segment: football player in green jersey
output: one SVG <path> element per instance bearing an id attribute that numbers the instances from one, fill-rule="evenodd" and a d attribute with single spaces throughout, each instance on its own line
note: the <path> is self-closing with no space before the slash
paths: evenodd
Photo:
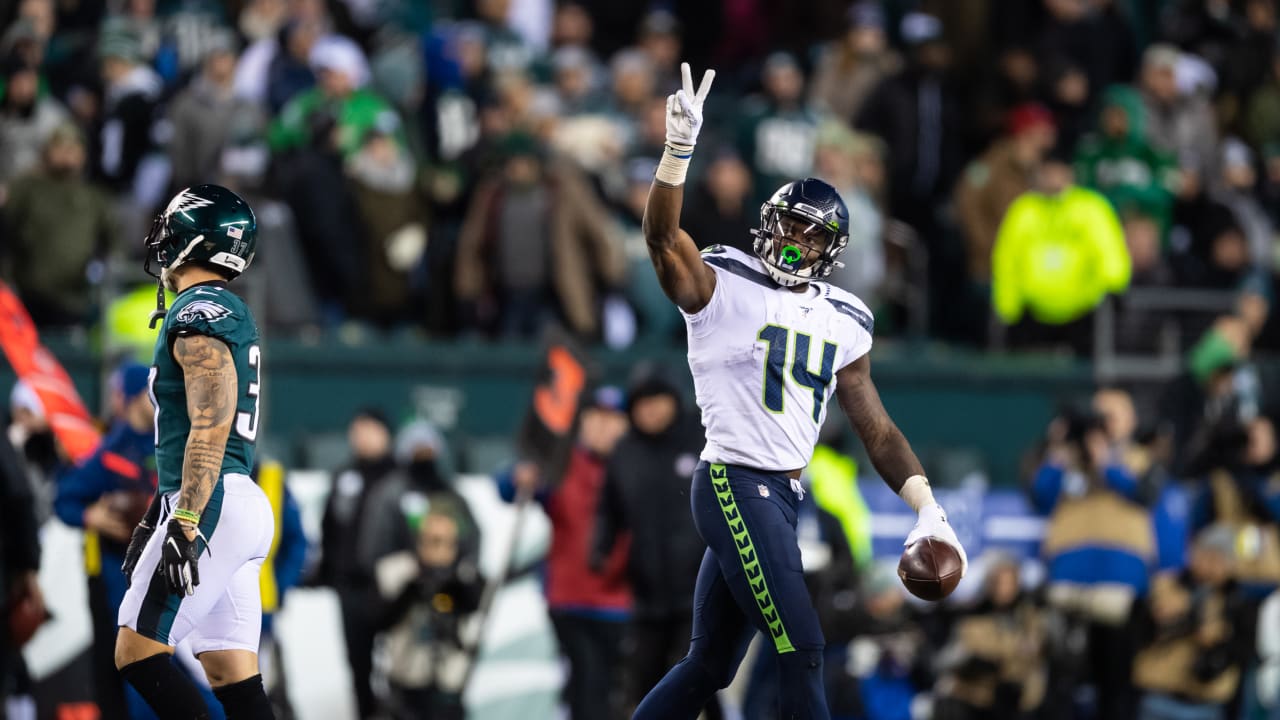
<path id="1" fill-rule="evenodd" d="M 155 221 L 146 241 L 146 270 L 160 281 L 156 319 L 163 318 L 149 377 L 155 414 L 158 491 L 148 515 L 135 531 L 123 567 L 131 584 L 119 611 L 116 665 L 162 720 L 209 717 L 196 685 L 172 663 L 173 646 L 187 638 L 228 718 L 272 718 L 259 672 L 257 655 L 261 618 L 259 571 L 274 535 L 274 519 L 268 500 L 249 476 L 258 432 L 261 359 L 258 331 L 248 307 L 226 286 L 250 266 L 256 247 L 256 222 L 250 207 L 232 191 L 216 185 L 200 185 L 179 192 Z M 164 288 L 177 294 L 172 306 L 164 311 Z"/>

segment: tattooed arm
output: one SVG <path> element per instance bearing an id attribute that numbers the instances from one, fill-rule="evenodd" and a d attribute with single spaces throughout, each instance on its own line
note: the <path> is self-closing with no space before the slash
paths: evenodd
<path id="1" fill-rule="evenodd" d="M 223 341 L 203 335 L 178 336 L 173 346 L 174 359 L 184 372 L 188 412 L 191 424 L 184 457 L 181 487 L 177 507 L 197 513 L 202 512 L 219 478 L 226 445 L 235 415 L 238 391 L 237 375 L 231 350 Z"/>
<path id="2" fill-rule="evenodd" d="M 923 468 L 904 436 L 885 410 L 870 376 L 870 361 L 865 355 L 838 372 L 836 393 L 841 406 L 863 443 L 874 467 L 891 489 L 899 493 L 908 478 L 923 474 Z"/>

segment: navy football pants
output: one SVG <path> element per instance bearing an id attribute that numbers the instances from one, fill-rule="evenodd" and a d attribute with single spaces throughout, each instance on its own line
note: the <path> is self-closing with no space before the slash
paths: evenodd
<path id="1" fill-rule="evenodd" d="M 701 462 L 695 471 L 690 496 L 695 524 L 707 546 L 695 588 L 693 630 L 689 653 L 651 690 L 634 713 L 634 720 L 693 720 L 713 694 L 731 683 L 752 636 L 758 629 L 777 658 L 780 682 L 779 717 L 785 720 L 829 719 L 822 683 L 822 658 L 824 639 L 804 581 L 796 532 L 796 497 L 785 474 Z"/>

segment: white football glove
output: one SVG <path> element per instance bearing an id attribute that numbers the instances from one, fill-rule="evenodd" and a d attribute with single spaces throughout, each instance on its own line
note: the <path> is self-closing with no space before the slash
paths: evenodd
<path id="1" fill-rule="evenodd" d="M 703 121 L 702 108 L 715 76 L 715 70 L 707 69 L 700 84 L 695 93 L 689 63 L 681 63 L 682 87 L 667 98 L 666 140 L 670 143 L 686 146 L 694 146 Z"/>
<path id="2" fill-rule="evenodd" d="M 941 506 L 936 503 L 932 503 L 921 508 L 918 514 L 918 521 L 904 542 L 904 546 L 908 546 L 920 539 L 928 537 L 938 540 L 956 549 L 962 562 L 962 577 L 967 571 L 967 556 L 952 527 L 947 520 L 945 512 Z"/>

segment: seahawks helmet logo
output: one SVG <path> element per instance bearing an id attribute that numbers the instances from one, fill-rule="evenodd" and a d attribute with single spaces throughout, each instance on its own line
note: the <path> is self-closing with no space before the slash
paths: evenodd
<path id="1" fill-rule="evenodd" d="M 207 300 L 196 300 L 183 307 L 176 316 L 176 321 L 180 323 L 189 323 L 201 320 L 208 322 L 216 322 L 231 315 L 231 311 L 218 303 Z"/>
<path id="2" fill-rule="evenodd" d="M 185 189 L 174 197 L 164 211 L 164 215 L 167 217 L 176 213 L 180 213 L 213 205 L 214 201 L 193 194 L 189 189 Z"/>

